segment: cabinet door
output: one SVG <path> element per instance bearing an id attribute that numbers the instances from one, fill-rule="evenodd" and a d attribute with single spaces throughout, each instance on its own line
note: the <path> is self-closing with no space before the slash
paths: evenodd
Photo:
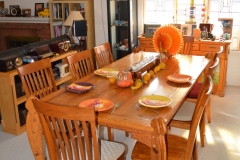
<path id="1" fill-rule="evenodd" d="M 109 41 L 111 45 L 112 49 L 112 52 L 115 60 L 123 57 L 132 52 L 133 47 L 138 44 L 137 43 L 137 15 L 136 17 L 137 9 L 136 0 L 127 0 L 123 1 L 113 0 L 108 0 L 107 2 L 108 14 L 108 29 Z"/>

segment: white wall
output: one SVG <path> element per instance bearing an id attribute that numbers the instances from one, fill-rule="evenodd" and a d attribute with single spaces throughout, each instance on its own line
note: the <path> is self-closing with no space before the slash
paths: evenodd
<path id="1" fill-rule="evenodd" d="M 228 57 L 228 61 L 227 76 L 227 85 L 240 86 L 240 75 L 239 71 L 240 65 L 240 51 L 230 51 L 230 53 Z"/>
<path id="2" fill-rule="evenodd" d="M 98 45 L 104 43 L 108 41 L 108 28 L 107 9 L 107 1 L 105 0 L 94 0 L 94 10 L 95 28 L 95 45 Z"/>
<path id="3" fill-rule="evenodd" d="M 31 16 L 34 16 L 35 8 L 35 3 L 44 3 L 44 7 L 47 7 L 47 4 L 48 0 L 4 0 L 4 8 L 8 8 L 9 10 L 9 5 L 19 5 L 21 9 L 29 9 L 27 8 L 31 9 Z"/>

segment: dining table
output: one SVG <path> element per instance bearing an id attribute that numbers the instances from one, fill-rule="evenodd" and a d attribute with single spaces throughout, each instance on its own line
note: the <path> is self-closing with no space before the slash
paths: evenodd
<path id="1" fill-rule="evenodd" d="M 84 82 L 91 83 L 94 87 L 86 92 L 79 94 L 67 91 L 65 87 L 62 88 L 53 93 L 52 93 L 41 99 L 46 102 L 61 105 L 74 106 L 79 107 L 79 104 L 90 99 L 106 99 L 115 104 L 117 103 L 121 105 L 112 113 L 114 106 L 106 110 L 97 112 L 97 123 L 102 126 L 105 126 L 125 131 L 131 134 L 132 138 L 145 144 L 151 147 L 151 138 L 153 129 L 150 125 L 152 118 L 163 117 L 167 125 L 171 120 L 179 109 L 196 81 L 197 81 L 209 64 L 210 60 L 204 56 L 184 55 L 177 54 L 165 61 L 165 67 L 160 70 L 152 76 L 148 82 L 143 84 L 140 88 L 133 90 L 129 87 L 121 87 L 116 84 L 109 83 L 108 77 L 93 73 L 79 80 L 79 82 Z M 133 66 L 147 57 L 160 55 L 156 52 L 143 52 L 141 51 L 137 53 L 132 53 L 106 66 L 101 69 L 111 69 L 119 71 L 131 71 Z M 163 96 L 169 98 L 171 102 L 167 106 L 151 107 L 140 104 L 139 100 L 141 97 L 153 95 Z M 186 83 L 178 83 L 169 81 L 168 76 L 177 74 L 189 75 L 192 78 Z M 159 155 L 155 153 L 151 153 L 152 159 L 156 159 Z"/>

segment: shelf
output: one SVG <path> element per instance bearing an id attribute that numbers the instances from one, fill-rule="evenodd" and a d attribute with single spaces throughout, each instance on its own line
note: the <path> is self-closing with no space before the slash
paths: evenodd
<path id="1" fill-rule="evenodd" d="M 17 105 L 18 105 L 26 101 L 27 99 L 28 98 L 24 95 L 25 96 L 22 96 L 18 98 L 17 99 Z"/>
<path id="2" fill-rule="evenodd" d="M 112 47 L 114 59 L 116 60 L 121 58 L 131 53 L 132 53 L 132 49 L 130 46 L 133 44 L 137 44 L 137 0 L 107 0 L 108 25 L 108 31 L 109 41 Z M 128 47 L 126 48 L 115 48 L 116 44 L 123 44 Z"/>
<path id="3" fill-rule="evenodd" d="M 65 82 L 71 80 L 71 75 L 66 75 L 68 76 L 62 77 L 56 80 L 56 84 L 57 86 L 60 85 Z"/>
<path id="4" fill-rule="evenodd" d="M 10 23 L 8 22 L 15 23 L 49 23 L 49 18 L 32 17 L 31 17 L 0 17 L 0 22 L 6 22 Z"/>
<path id="5" fill-rule="evenodd" d="M 5 84 L 7 85 L 3 85 L 0 89 L 3 94 L 5 95 L 0 97 L 0 101 L 2 117 L 2 124 L 4 124 L 2 127 L 3 132 L 10 133 L 10 134 L 19 135 L 25 131 L 26 129 L 25 125 L 20 126 L 20 120 L 18 111 L 18 107 L 28 99 L 25 95 L 17 98 L 17 95 L 13 95 L 13 93 L 16 93 L 16 82 L 15 78 L 18 74 L 17 70 L 16 69 L 8 72 L 0 72 L 0 82 L 1 84 Z M 50 61 L 53 62 L 60 60 L 66 61 L 65 60 L 66 57 L 76 53 L 77 51 L 73 50 L 66 53 L 61 54 L 58 56 L 51 58 Z M 71 80 L 71 75 L 67 75 L 69 76 L 62 77 L 56 80 L 55 79 L 57 87 L 58 86 L 70 80 Z"/>

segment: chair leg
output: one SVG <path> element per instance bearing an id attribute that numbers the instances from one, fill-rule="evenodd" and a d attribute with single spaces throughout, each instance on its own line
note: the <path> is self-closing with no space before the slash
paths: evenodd
<path id="1" fill-rule="evenodd" d="M 205 129 L 205 114 L 206 114 L 204 110 L 204 113 L 202 115 L 199 126 L 200 134 L 201 147 L 204 147 L 204 143 Z"/>
<path id="2" fill-rule="evenodd" d="M 107 127 L 108 136 L 108 140 L 111 141 L 115 140 L 114 139 L 114 132 L 113 128 Z"/>
<path id="3" fill-rule="evenodd" d="M 207 117 L 208 123 L 211 123 L 211 110 L 210 105 L 211 107 L 210 103 L 211 105 L 211 95 L 209 99 L 209 100 L 206 106 Z"/>
<path id="4" fill-rule="evenodd" d="M 129 133 L 127 132 L 125 132 L 125 136 L 128 137 L 129 135 Z"/>
<path id="5" fill-rule="evenodd" d="M 195 140 L 193 151 L 193 155 L 192 159 L 194 160 L 198 160 L 198 151 L 197 144 L 197 140 Z"/>

